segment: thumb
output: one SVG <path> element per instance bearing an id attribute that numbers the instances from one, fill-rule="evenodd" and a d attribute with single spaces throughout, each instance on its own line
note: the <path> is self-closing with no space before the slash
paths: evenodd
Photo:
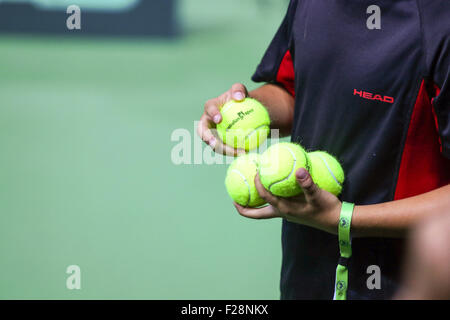
<path id="1" fill-rule="evenodd" d="M 235 83 L 231 88 L 231 96 L 233 100 L 237 101 L 241 101 L 245 99 L 245 98 L 248 94 L 246 87 L 243 84 L 239 83 Z"/>
<path id="2" fill-rule="evenodd" d="M 314 183 L 311 176 L 308 171 L 304 168 L 299 168 L 296 172 L 296 179 L 298 184 L 299 184 L 303 191 L 307 202 L 312 202 L 316 201 L 318 196 L 320 192 L 320 188 Z"/>

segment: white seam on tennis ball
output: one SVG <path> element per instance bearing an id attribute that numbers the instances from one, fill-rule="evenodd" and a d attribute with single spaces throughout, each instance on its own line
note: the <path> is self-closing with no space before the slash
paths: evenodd
<path id="1" fill-rule="evenodd" d="M 248 200 L 245 206 L 246 206 L 250 203 L 251 199 L 251 191 L 250 186 L 247 180 L 243 174 L 239 171 L 237 169 L 233 169 L 232 172 L 236 172 L 244 181 L 244 182 L 247 186 L 248 190 Z"/>
<path id="2" fill-rule="evenodd" d="M 342 187 L 342 185 L 338 180 L 329 166 L 326 160 L 321 154 L 317 154 L 321 159 L 324 163 L 328 170 L 331 175 L 336 183 L 341 187 Z"/>
<path id="3" fill-rule="evenodd" d="M 287 146 L 280 146 L 288 150 L 291 154 L 294 160 L 294 161 L 291 172 L 290 172 L 288 176 L 283 179 L 279 181 L 274 182 L 268 186 L 268 188 L 270 192 L 270 190 L 274 184 L 276 184 L 284 181 L 289 179 L 292 174 L 295 170 L 297 160 L 293 151 Z"/>
<path id="4" fill-rule="evenodd" d="M 222 113 L 226 112 L 229 108 L 235 104 L 237 103 L 235 102 L 231 102 L 233 103 L 229 103 L 227 107 L 226 105 L 226 108 L 223 108 L 219 111 Z"/>
<path id="5" fill-rule="evenodd" d="M 268 125 L 266 124 L 262 124 L 264 125 L 261 125 L 252 130 L 249 134 L 247 134 L 245 139 L 250 139 L 248 138 L 258 130 L 263 127 L 268 127 Z"/>

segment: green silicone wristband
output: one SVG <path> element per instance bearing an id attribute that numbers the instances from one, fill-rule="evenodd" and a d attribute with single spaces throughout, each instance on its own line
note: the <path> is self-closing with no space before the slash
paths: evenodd
<path id="1" fill-rule="evenodd" d="M 338 226 L 338 237 L 340 253 L 340 257 L 336 272 L 335 294 L 334 297 L 335 300 L 346 300 L 347 295 L 348 281 L 348 273 L 347 260 L 351 257 L 352 253 L 351 244 L 351 235 L 350 233 L 353 210 L 355 205 L 351 203 L 343 202 L 342 204 Z"/>

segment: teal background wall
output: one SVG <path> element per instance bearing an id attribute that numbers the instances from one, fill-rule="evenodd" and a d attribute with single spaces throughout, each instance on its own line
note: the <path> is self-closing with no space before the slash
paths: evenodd
<path id="1" fill-rule="evenodd" d="M 277 299 L 281 256 L 280 232 L 281 220 L 253 221 L 239 216 L 228 197 L 223 182 L 227 165 L 174 165 L 171 161 L 171 151 L 175 144 L 170 138 L 176 128 L 187 128 L 194 138 L 194 121 L 199 119 L 205 101 L 225 91 L 233 82 L 244 82 L 250 89 L 256 87 L 250 78 L 279 24 L 287 7 L 287 1 L 180 0 L 178 13 L 184 29 L 184 36 L 175 40 L 90 38 L 75 36 L 60 37 L 0 35 L 0 299 Z M 81 290 L 67 290 L 66 285 L 66 267 L 73 264 L 81 267 Z"/>

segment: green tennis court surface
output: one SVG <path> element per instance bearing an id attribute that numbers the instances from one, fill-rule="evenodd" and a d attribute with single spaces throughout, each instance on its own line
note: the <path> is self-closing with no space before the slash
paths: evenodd
<path id="1" fill-rule="evenodd" d="M 194 138 L 194 121 L 200 117 L 204 101 L 223 92 L 233 83 L 239 81 L 255 87 L 249 79 L 282 18 L 285 4 L 260 10 L 254 3 L 241 4 L 238 16 L 235 8 L 228 8 L 233 1 L 221 5 L 198 1 L 201 5 L 193 6 L 184 1 L 180 11 L 186 25 L 185 36 L 177 40 L 113 39 L 1 35 L 0 43 L 0 299 L 32 298 L 94 299 L 277 299 L 280 262 L 280 221 L 250 221 L 239 216 L 229 200 L 223 182 L 227 165 L 174 165 L 171 161 L 171 133 L 178 128 L 187 128 Z M 66 267 L 74 264 L 81 267 L 82 290 L 66 289 Z"/>

